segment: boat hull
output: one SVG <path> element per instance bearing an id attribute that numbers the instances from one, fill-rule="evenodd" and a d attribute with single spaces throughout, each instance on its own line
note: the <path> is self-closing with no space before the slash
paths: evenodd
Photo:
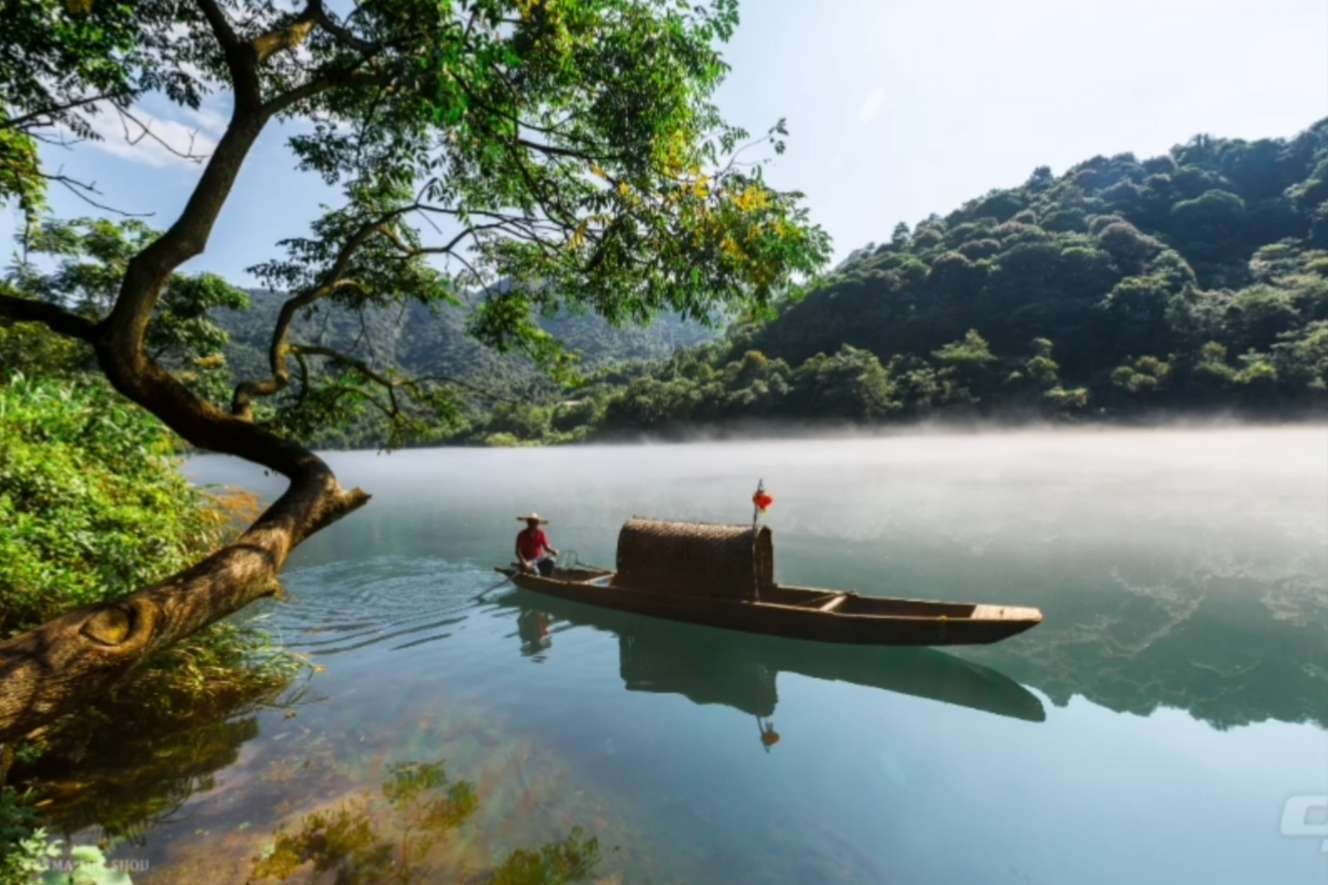
<path id="1" fill-rule="evenodd" d="M 731 599 L 682 594 L 647 592 L 614 585 L 605 577 L 598 582 L 570 580 L 517 572 L 513 569 L 498 569 L 522 589 L 576 602 L 648 616 L 751 633 L 831 643 L 902 646 L 940 646 L 995 643 L 1040 624 L 1042 617 L 1037 609 L 882 599 L 800 588 L 772 588 L 770 595 L 786 601 Z M 821 596 L 841 604 L 830 612 L 812 604 Z M 872 609 L 888 610 L 895 607 L 904 613 L 876 613 Z M 788 604 L 805 599 L 806 604 Z"/>

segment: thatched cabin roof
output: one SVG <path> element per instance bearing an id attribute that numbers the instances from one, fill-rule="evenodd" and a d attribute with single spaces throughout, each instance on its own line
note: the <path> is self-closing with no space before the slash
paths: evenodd
<path id="1" fill-rule="evenodd" d="M 633 518 L 623 525 L 618 539 L 616 585 L 653 592 L 751 599 L 760 590 L 773 585 L 773 552 L 770 529 L 761 527 L 672 522 Z"/>

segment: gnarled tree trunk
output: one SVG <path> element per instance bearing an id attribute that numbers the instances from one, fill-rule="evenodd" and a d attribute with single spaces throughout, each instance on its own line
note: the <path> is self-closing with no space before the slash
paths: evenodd
<path id="1" fill-rule="evenodd" d="M 312 452 L 253 423 L 246 415 L 233 415 L 198 398 L 147 354 L 143 343 L 158 299 L 178 266 L 202 251 L 244 160 L 266 122 L 292 100 L 293 92 L 263 101 L 257 68 L 270 53 L 299 42 L 308 34 L 308 23 L 322 8 L 315 0 L 292 27 L 248 41 L 239 38 L 214 0 L 198 0 L 224 53 L 234 90 L 234 111 L 226 129 L 180 216 L 170 228 L 129 262 L 115 305 L 105 320 L 94 322 L 49 303 L 0 292 L 0 319 L 41 322 L 57 333 L 85 341 L 94 348 L 102 371 L 119 392 L 148 410 L 188 442 L 201 449 L 238 456 L 289 477 L 290 487 L 239 539 L 179 574 L 118 600 L 74 611 L 0 644 L 0 742 L 10 741 L 102 692 L 154 652 L 274 591 L 278 574 L 292 549 L 314 532 L 367 502 L 368 495 L 358 489 L 343 491 L 329 467 Z M 315 94 L 318 80 L 300 89 L 301 95 Z"/>
<path id="2" fill-rule="evenodd" d="M 312 455 L 307 469 L 293 479 L 289 489 L 238 539 L 182 573 L 119 600 L 71 612 L 0 645 L 0 739 L 8 739 L 24 733 L 105 690 L 152 653 L 274 591 L 276 578 L 290 551 L 306 537 L 369 499 L 362 490 L 342 491 L 330 469 Z"/>

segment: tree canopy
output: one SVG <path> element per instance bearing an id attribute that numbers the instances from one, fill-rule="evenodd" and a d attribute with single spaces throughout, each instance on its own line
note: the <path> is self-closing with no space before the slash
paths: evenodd
<path id="1" fill-rule="evenodd" d="M 143 655 L 264 594 L 294 544 L 368 500 L 361 490 L 346 491 L 298 438 L 349 401 L 372 403 L 395 424 L 445 404 L 446 384 L 379 373 L 359 355 L 291 340 L 293 319 L 328 302 L 356 311 L 389 303 L 454 304 L 464 290 L 479 294 L 468 328 L 488 345 L 521 351 L 554 372 L 568 368 L 566 354 L 536 317 L 563 307 L 593 310 L 613 322 L 641 321 L 662 310 L 704 320 L 725 306 L 759 310 L 827 256 L 827 237 L 809 221 L 799 195 L 766 185 L 761 161 L 783 149 L 783 122 L 754 138 L 723 121 L 710 98 L 727 69 L 718 50 L 737 24 L 736 0 L 696 5 L 663 0 L 370 0 L 350 8 L 253 0 L 20 2 L 7 4 L 0 50 L 0 197 L 15 200 L 29 213 L 29 235 L 49 246 L 70 233 L 78 253 L 63 264 L 82 278 L 17 274 L 0 290 L 0 318 L 37 322 L 90 345 L 111 385 L 195 446 L 238 455 L 291 478 L 291 487 L 243 537 L 198 566 L 115 605 L 54 622 L 0 646 L 0 733 L 112 677 Z M 272 327 L 264 376 L 240 381 L 226 403 L 197 381 L 197 368 L 156 349 L 207 338 L 194 307 L 234 297 L 212 279 L 179 276 L 180 265 L 204 250 L 246 156 L 265 126 L 284 119 L 296 129 L 288 142 L 294 166 L 333 185 L 343 198 L 254 271 L 287 296 Z M 132 140 L 155 138 L 137 110 L 149 95 L 195 109 L 210 94 L 229 98 L 230 118 L 178 217 L 159 234 L 135 229 L 99 252 L 97 224 L 52 228 L 43 216 L 43 188 L 55 182 L 96 201 L 91 188 L 43 165 L 42 142 L 97 137 L 93 114 L 118 114 Z M 309 360 L 335 365 L 337 372 L 304 371 Z"/>

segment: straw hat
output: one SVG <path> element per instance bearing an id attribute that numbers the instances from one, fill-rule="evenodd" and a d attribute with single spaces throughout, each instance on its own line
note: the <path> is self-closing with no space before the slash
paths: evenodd
<path id="1" fill-rule="evenodd" d="M 517 521 L 527 522 L 533 520 L 541 524 L 547 524 L 548 520 L 543 518 L 536 512 L 533 511 L 526 515 L 516 517 Z"/>

